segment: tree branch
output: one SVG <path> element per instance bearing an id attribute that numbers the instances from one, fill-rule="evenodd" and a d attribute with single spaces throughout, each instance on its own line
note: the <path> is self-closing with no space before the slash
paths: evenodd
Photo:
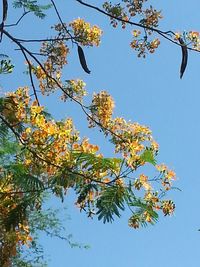
<path id="1" fill-rule="evenodd" d="M 7 27 L 10 27 L 17 26 L 24 17 L 26 15 L 32 11 L 25 11 L 22 15 L 17 21 L 16 23 L 5 25 L 5 29 Z"/>
<path id="2" fill-rule="evenodd" d="M 34 95 L 38 105 L 40 106 L 39 100 L 37 94 L 33 79 L 32 72 L 32 67 L 30 62 L 25 52 L 23 51 L 25 50 L 21 50 L 27 62 L 28 66 L 29 74 L 31 83 L 33 90 Z"/>
<path id="3" fill-rule="evenodd" d="M 176 45 L 181 46 L 182 46 L 180 43 L 175 41 L 174 39 L 170 38 L 171 34 L 175 36 L 175 33 L 172 31 L 171 30 L 167 31 L 163 31 L 156 28 L 147 26 L 142 24 L 133 22 L 129 20 L 128 21 L 119 17 L 114 16 L 95 6 L 87 3 L 81 0 L 75 0 L 80 4 L 95 10 L 109 17 L 117 20 L 124 23 L 139 27 L 140 28 L 141 28 L 155 32 L 164 38 Z M 191 50 L 196 52 L 200 52 L 199 50 L 189 47 L 186 48 L 189 50 Z"/>

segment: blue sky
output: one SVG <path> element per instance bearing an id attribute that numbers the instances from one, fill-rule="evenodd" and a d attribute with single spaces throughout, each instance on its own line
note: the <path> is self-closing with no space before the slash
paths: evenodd
<path id="1" fill-rule="evenodd" d="M 179 70 L 181 59 L 181 48 L 161 39 L 160 47 L 155 54 L 148 56 L 145 60 L 137 58 L 136 54 L 129 47 L 131 27 L 127 27 L 126 31 L 112 29 L 107 18 L 78 4 L 75 0 L 59 1 L 58 7 L 65 22 L 80 17 L 98 25 L 104 30 L 101 47 L 85 49 L 88 64 L 91 71 L 90 75 L 85 74 L 81 68 L 78 59 L 76 49 L 71 51 L 68 65 L 64 73 L 66 79 L 75 78 L 82 78 L 87 84 L 87 88 L 90 94 L 94 91 L 106 90 L 114 97 L 116 105 L 115 115 L 124 117 L 148 126 L 152 129 L 154 137 L 160 146 L 159 161 L 164 162 L 177 173 L 177 180 L 175 185 L 183 191 L 173 191 L 170 195 L 176 203 L 176 210 L 174 216 L 165 218 L 161 216 L 158 223 L 154 226 L 134 230 L 128 227 L 127 222 L 129 213 L 125 211 L 120 219 L 116 219 L 114 223 L 105 225 L 95 219 L 90 220 L 74 206 L 73 194 L 69 192 L 69 197 L 65 202 L 72 220 L 66 222 L 66 226 L 69 232 L 73 234 L 74 240 L 83 243 L 89 244 L 91 248 L 87 250 L 83 249 L 71 249 L 62 241 L 47 239 L 41 239 L 51 259 L 49 267 L 81 266 L 94 267 L 178 267 L 199 266 L 200 234 L 198 230 L 200 226 L 200 176 L 199 172 L 200 162 L 199 152 L 200 148 L 200 89 L 199 82 L 200 53 L 189 52 L 189 61 L 186 71 L 182 80 L 179 79 Z M 175 1 L 149 1 L 162 10 L 164 18 L 161 24 L 161 29 L 174 31 L 189 30 L 200 31 L 199 15 L 200 1 L 185 1 L 179 0 Z M 89 131 L 86 126 L 86 121 L 77 107 L 72 104 L 60 103 L 56 94 L 40 100 L 48 106 L 49 111 L 57 118 L 73 116 L 76 125 L 82 136 L 90 136 L 91 142 L 100 144 L 105 155 L 111 155 L 110 149 L 103 137 L 95 130 Z M 7 76 L 0 82 L 5 91 L 16 88 L 21 85 L 28 85 L 29 81 L 23 74 L 20 65 L 23 61 L 19 57 L 19 51 L 12 52 L 13 46 L 9 42 L 7 47 L 1 44 L 1 49 L 11 53 L 14 60 L 18 62 L 13 76 Z M 27 36 L 34 37 L 48 36 L 48 26 L 57 21 L 50 13 L 46 21 L 39 21 L 32 18 L 34 27 L 27 23 L 29 19 L 25 20 L 23 30 L 19 27 L 12 30 L 15 36 Z M 51 206 L 60 206 L 60 201 L 52 201 Z M 13 21 L 13 16 L 9 15 L 9 22 Z M 89 3 L 97 4 L 95 0 Z M 104 1 L 98 1 L 99 6 Z"/>

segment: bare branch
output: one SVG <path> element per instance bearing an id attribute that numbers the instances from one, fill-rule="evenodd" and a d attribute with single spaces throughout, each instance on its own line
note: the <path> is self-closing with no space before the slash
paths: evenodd
<path id="1" fill-rule="evenodd" d="M 16 23 L 10 24 L 4 26 L 6 29 L 6 27 L 10 27 L 17 26 L 24 17 L 26 15 L 32 11 L 25 11 L 22 15 L 17 21 Z"/>
<path id="2" fill-rule="evenodd" d="M 16 38 L 17 41 L 22 42 L 45 42 L 60 41 L 66 41 L 71 40 L 71 38 L 75 39 L 77 37 L 71 37 L 67 38 L 54 38 L 38 39 L 22 39 Z"/>
<path id="3" fill-rule="evenodd" d="M 29 74 L 31 83 L 33 90 L 34 95 L 38 105 L 40 106 L 39 100 L 37 94 L 33 79 L 32 70 L 32 66 L 25 52 L 23 51 L 25 50 L 21 50 L 25 58 L 28 65 Z"/>

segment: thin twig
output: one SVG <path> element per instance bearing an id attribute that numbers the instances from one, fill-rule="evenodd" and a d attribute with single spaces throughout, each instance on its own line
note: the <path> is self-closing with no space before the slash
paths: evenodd
<path id="1" fill-rule="evenodd" d="M 10 123 L 0 114 L 0 118 L 6 125 L 14 134 L 17 139 L 19 140 L 22 145 L 25 145 L 26 144 L 23 139 L 22 139 L 18 133 Z"/>
<path id="2" fill-rule="evenodd" d="M 38 98 L 36 89 L 34 83 L 32 72 L 32 66 L 25 52 L 23 51 L 25 50 L 21 50 L 25 58 L 28 65 L 29 74 L 31 83 L 33 90 L 34 95 L 37 102 L 38 106 L 40 106 L 39 100 Z"/>
<path id="3" fill-rule="evenodd" d="M 25 11 L 22 15 L 17 21 L 16 23 L 10 24 L 4 26 L 6 29 L 6 27 L 10 27 L 17 26 L 19 23 L 24 17 L 26 15 L 32 11 Z"/>
<path id="4" fill-rule="evenodd" d="M 73 43 L 77 44 L 76 40 L 75 42 L 74 39 L 70 32 L 67 28 L 62 19 L 58 10 L 54 1 L 55 0 L 50 0 L 52 4 L 59 19 L 59 20 L 62 25 L 62 26 L 65 30 L 68 35 L 69 33 L 70 38 L 71 36 L 72 45 Z"/>
<path id="5" fill-rule="evenodd" d="M 66 38 L 68 37 L 62 38 L 58 38 L 57 37 L 53 38 L 39 39 L 22 39 L 16 38 L 17 41 L 22 42 L 45 42 L 60 41 L 67 41 L 71 39 L 71 38 L 75 39 L 77 37 L 72 37 Z"/>

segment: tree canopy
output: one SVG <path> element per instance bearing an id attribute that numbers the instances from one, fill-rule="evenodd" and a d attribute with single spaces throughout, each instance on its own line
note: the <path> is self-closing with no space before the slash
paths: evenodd
<path id="1" fill-rule="evenodd" d="M 55 1 L 51 0 L 47 5 L 40 5 L 42 1 L 22 0 L 14 0 L 9 2 L 2 0 L 1 47 L 0 74 L 12 76 L 16 64 L 4 50 L 4 43 L 9 41 L 14 49 L 19 50 L 19 56 L 25 61 L 24 72 L 20 78 L 20 87 L 13 89 L 0 98 L 0 140 L 1 144 L 0 153 L 1 170 L 0 189 L 0 266 L 11 266 L 18 255 L 18 266 L 33 266 L 19 264 L 23 249 L 27 244 L 27 250 L 35 246 L 35 239 L 34 232 L 41 228 L 44 232 L 48 229 L 33 225 L 35 215 L 41 222 L 45 215 L 44 205 L 46 201 L 46 194 L 58 197 L 62 202 L 67 196 L 67 192 L 70 188 L 74 190 L 77 196 L 75 206 L 86 213 L 88 217 L 96 216 L 105 223 L 111 222 L 126 209 L 131 213 L 127 224 L 134 229 L 157 222 L 159 214 L 170 215 L 174 212 L 175 204 L 168 196 L 168 192 L 173 188 L 173 182 L 176 178 L 175 172 L 162 163 L 157 162 L 159 147 L 152 134 L 150 128 L 137 122 L 128 121 L 124 118 L 114 116 L 115 102 L 111 95 L 104 90 L 90 96 L 87 91 L 85 82 L 81 79 L 70 79 L 66 73 L 66 66 L 71 66 L 68 57 L 71 50 L 76 49 L 80 64 L 76 68 L 82 68 L 85 73 L 92 76 L 92 71 L 89 66 L 85 54 L 85 47 L 99 47 L 104 30 L 79 17 L 70 22 L 61 17 Z M 102 3 L 102 5 L 95 6 L 86 1 L 76 0 L 83 8 L 90 8 L 100 13 L 108 19 L 112 27 L 126 29 L 129 24 L 132 30 L 132 40 L 129 46 L 141 57 L 145 57 L 157 50 L 160 44 L 160 37 L 179 46 L 182 53 L 182 60 L 180 66 L 180 76 L 182 79 L 187 63 L 189 50 L 199 51 L 199 33 L 193 31 L 183 32 L 164 31 L 159 28 L 162 12 L 151 6 L 151 1 L 143 0 L 123 0 L 116 4 L 115 1 Z M 78 130 L 78 126 L 74 125 L 73 118 L 65 118 L 56 121 L 48 112 L 48 107 L 40 105 L 42 98 L 54 93 L 60 91 L 60 98 L 55 105 L 59 105 L 59 101 L 70 102 L 79 107 L 83 117 L 87 117 L 89 129 L 95 128 L 102 133 L 106 141 L 112 145 L 113 157 L 105 157 L 101 148 L 101 144 L 91 144 L 88 137 L 82 137 Z M 46 19 L 46 11 L 53 13 L 57 22 L 51 28 L 46 30 L 42 39 L 27 39 L 23 36 L 19 38 L 15 34 L 15 29 L 23 26 L 23 20 L 32 14 L 40 19 Z M 7 15 L 20 10 L 21 14 L 17 20 L 7 24 Z M 56 220 L 56 214 L 49 211 L 46 218 L 46 222 Z M 24 85 L 23 76 L 28 77 L 30 86 Z"/>

